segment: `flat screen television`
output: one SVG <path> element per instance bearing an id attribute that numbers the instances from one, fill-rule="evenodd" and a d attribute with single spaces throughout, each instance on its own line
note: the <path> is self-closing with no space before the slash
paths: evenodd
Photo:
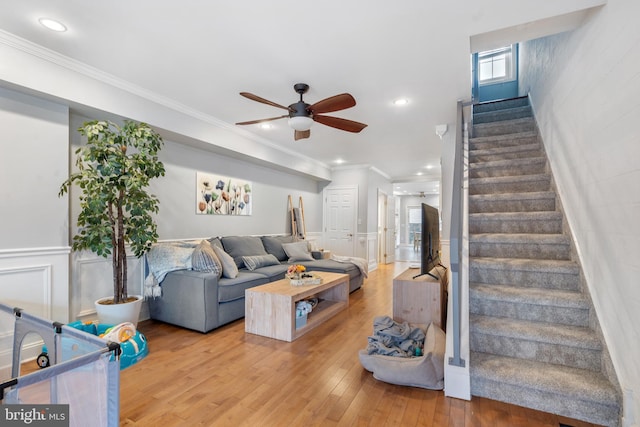
<path id="1" fill-rule="evenodd" d="M 437 266 L 441 266 L 440 255 L 439 216 L 438 209 L 422 202 L 422 212 L 421 237 L 420 248 L 421 252 L 420 257 L 421 263 L 419 275 L 414 276 L 414 278 L 424 275 L 428 275 L 438 280 L 441 279 L 430 272 Z"/>

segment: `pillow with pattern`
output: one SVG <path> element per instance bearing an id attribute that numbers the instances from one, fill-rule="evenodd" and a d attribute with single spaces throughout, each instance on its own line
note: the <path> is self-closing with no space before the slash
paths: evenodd
<path id="1" fill-rule="evenodd" d="M 244 264 L 248 269 L 252 271 L 258 268 L 274 265 L 281 264 L 275 256 L 271 254 L 267 254 L 268 255 L 246 256 L 242 257 Z"/>
<path id="2" fill-rule="evenodd" d="M 203 240 L 194 250 L 191 258 L 193 270 L 203 272 L 211 272 L 216 274 L 220 279 L 223 270 L 221 261 L 220 261 L 211 245 L 207 240 Z"/>

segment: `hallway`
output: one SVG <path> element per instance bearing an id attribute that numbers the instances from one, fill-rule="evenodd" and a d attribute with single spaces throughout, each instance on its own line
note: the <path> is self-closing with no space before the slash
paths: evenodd
<path id="1" fill-rule="evenodd" d="M 420 250 L 414 250 L 413 245 L 400 245 L 395 248 L 395 262 L 403 261 L 410 262 L 415 262 L 420 263 Z"/>

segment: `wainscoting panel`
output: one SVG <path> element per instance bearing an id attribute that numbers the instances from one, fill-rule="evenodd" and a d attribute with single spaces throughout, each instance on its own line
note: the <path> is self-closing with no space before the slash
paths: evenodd
<path id="1" fill-rule="evenodd" d="M 91 252 L 73 253 L 74 270 L 72 285 L 71 317 L 75 320 L 96 320 L 96 313 L 94 302 L 99 299 L 113 295 L 113 275 L 111 258 L 102 258 Z M 133 295 L 142 295 L 144 280 L 143 261 L 132 255 L 127 255 L 128 281 L 128 294 Z M 148 318 L 148 310 L 145 303 L 141 315 L 142 320 Z"/>
<path id="2" fill-rule="evenodd" d="M 0 302 L 10 307 L 19 307 L 29 314 L 49 320 L 67 323 L 69 319 L 69 258 L 70 248 L 44 248 L 9 250 L 0 251 Z M 14 319 L 13 315 L 1 314 L 0 319 L 0 374 L 10 373 L 12 360 Z M 27 336 L 23 342 L 21 356 L 22 360 L 33 358 L 41 351 L 42 341 L 40 336 L 34 333 Z"/>

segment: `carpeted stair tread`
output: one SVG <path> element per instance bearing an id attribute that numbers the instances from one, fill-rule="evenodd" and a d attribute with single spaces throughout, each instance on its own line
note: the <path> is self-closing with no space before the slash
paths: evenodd
<path id="1" fill-rule="evenodd" d="M 519 118 L 507 120 L 476 124 L 473 125 L 473 134 L 479 137 L 501 135 L 507 133 L 515 133 L 535 131 L 535 120 L 531 117 L 525 117 L 523 118 Z"/>
<path id="2" fill-rule="evenodd" d="M 499 155 L 511 153 L 523 153 L 541 151 L 541 146 L 539 142 L 534 142 L 530 143 L 524 144 L 511 145 L 496 147 L 481 149 L 469 150 L 469 157 L 472 158 L 484 155 L 484 156 Z"/>
<path id="3" fill-rule="evenodd" d="M 518 192 L 527 193 L 532 192 L 547 191 L 551 185 L 551 178 L 548 174 L 542 173 L 543 174 L 520 175 L 492 176 L 480 178 L 469 178 L 469 193 L 473 195 L 478 194 L 498 194 Z"/>
<path id="4" fill-rule="evenodd" d="M 602 374 L 593 371 L 559 365 L 547 364 L 534 361 L 480 353 L 472 352 L 470 356 L 470 369 L 473 377 L 479 377 L 532 390 L 538 390 L 550 392 L 556 394 L 560 397 L 570 398 L 582 401 L 598 402 L 607 405 L 614 406 L 618 404 L 617 395 L 615 390 Z"/>
<path id="5" fill-rule="evenodd" d="M 513 98 L 500 100 L 490 101 L 479 103 L 474 105 L 474 113 L 481 113 L 494 111 L 498 111 L 508 109 L 521 107 L 530 105 L 529 100 L 527 96 L 522 96 Z"/>
<path id="6" fill-rule="evenodd" d="M 562 232 L 562 213 L 558 211 L 539 211 L 535 212 L 491 212 L 469 213 L 469 233 L 482 233 L 486 232 L 503 233 L 515 232 L 528 233 L 558 233 Z"/>
<path id="7" fill-rule="evenodd" d="M 516 169 L 522 166 L 534 164 L 545 164 L 547 159 L 543 156 L 536 156 L 538 157 L 525 158 L 521 158 L 500 160 L 496 160 L 492 161 L 471 163 L 468 168 L 472 169 L 501 168 L 508 168 L 508 167 Z M 514 175 L 519 175 L 516 170 Z"/>
<path id="8" fill-rule="evenodd" d="M 492 398 L 487 389 L 496 391 L 500 400 L 531 408 L 538 409 L 602 425 L 617 425 L 619 410 L 619 399 L 616 391 L 602 374 L 588 370 L 488 354 L 472 352 L 470 356 L 471 386 L 472 395 L 485 396 Z"/>
<path id="9" fill-rule="evenodd" d="M 539 244 L 551 244 L 566 245 L 570 244 L 570 240 L 568 236 L 561 234 L 550 234 L 516 233 L 478 233 L 469 235 L 469 241 L 476 243 L 501 243 L 506 244 L 511 243 L 526 244 L 524 243 Z"/>
<path id="10" fill-rule="evenodd" d="M 527 192 L 511 192 L 488 194 L 471 194 L 468 196 L 469 208 L 469 213 L 511 212 L 555 211 L 556 205 L 556 194 L 552 191 L 531 191 Z"/>
<path id="11" fill-rule="evenodd" d="M 565 274 L 578 274 L 580 270 L 577 262 L 566 260 L 544 260 L 532 259 L 510 258 L 474 257 L 470 262 L 470 267 L 473 268 L 481 267 L 487 269 L 505 270 L 503 269 L 537 272 L 541 271 L 550 272 L 555 272 Z"/>
<path id="12" fill-rule="evenodd" d="M 540 322 L 587 327 L 589 326 L 590 307 L 589 302 L 580 291 L 570 291 L 532 287 L 531 288 L 506 284 L 489 284 L 478 282 L 471 282 L 469 290 L 469 309 L 472 314 L 503 317 Z"/>
<path id="13" fill-rule="evenodd" d="M 498 147 L 515 146 L 522 146 L 522 140 L 535 141 L 537 141 L 537 133 L 534 129 L 529 131 L 520 131 L 498 135 L 482 136 L 474 136 L 469 139 L 470 146 L 470 150 L 476 150 L 479 144 L 488 143 L 496 143 Z"/>
<path id="14" fill-rule="evenodd" d="M 471 200 L 476 200 L 480 201 L 485 200 L 491 201 L 504 200 L 524 200 L 547 199 L 555 199 L 556 196 L 554 192 L 550 191 L 543 191 L 541 192 L 522 192 L 508 193 L 492 194 L 488 195 L 484 194 L 476 195 L 470 195 L 469 198 Z"/>
<path id="15" fill-rule="evenodd" d="M 576 348 L 595 350 L 601 350 L 601 345 L 599 340 L 593 331 L 588 328 L 584 327 L 527 321 L 525 320 L 486 316 L 471 314 L 470 318 L 471 332 L 513 338 L 530 341 L 564 345 Z"/>
<path id="16" fill-rule="evenodd" d="M 503 301 L 513 303 L 523 303 L 542 306 L 551 306 L 571 308 L 589 309 L 589 303 L 587 299 L 581 292 L 575 291 L 569 291 L 539 288 L 526 288 L 515 286 L 489 284 L 470 282 L 470 298 L 482 298 L 486 300 Z"/>
<path id="17" fill-rule="evenodd" d="M 528 117 L 532 117 L 532 111 L 529 105 L 519 106 L 482 112 L 475 112 L 473 120 L 474 125 L 485 123 L 508 120 L 517 118 Z"/>

